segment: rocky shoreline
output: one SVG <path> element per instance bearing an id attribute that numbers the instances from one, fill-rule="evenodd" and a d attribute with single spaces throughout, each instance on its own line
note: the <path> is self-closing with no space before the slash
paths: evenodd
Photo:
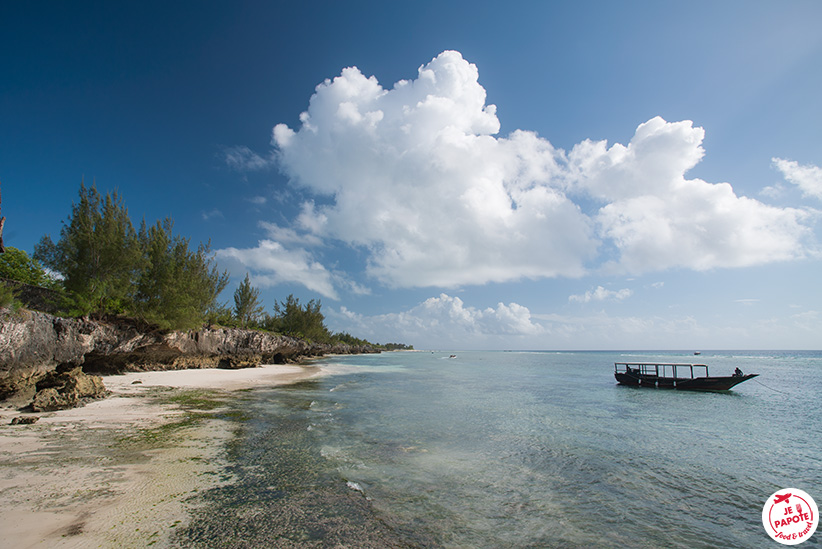
<path id="1" fill-rule="evenodd" d="M 271 333 L 237 328 L 209 327 L 184 332 L 153 330 L 131 319 L 94 320 L 88 318 L 68 319 L 37 311 L 0 309 L 0 400 L 17 407 L 27 407 L 36 412 L 71 408 L 106 395 L 106 389 L 100 376 L 129 372 L 210 368 L 233 369 L 255 367 L 265 364 L 297 363 L 308 358 L 332 354 L 356 354 L 380 352 L 369 346 L 314 344 L 298 339 Z"/>

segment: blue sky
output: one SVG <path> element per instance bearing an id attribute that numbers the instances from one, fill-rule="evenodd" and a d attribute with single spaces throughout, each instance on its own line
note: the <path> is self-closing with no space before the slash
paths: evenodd
<path id="1" fill-rule="evenodd" d="M 822 32 L 822 4 L 814 1 L 758 2 L 362 2 L 309 3 L 239 2 L 86 2 L 2 3 L 0 16 L 0 175 L 6 244 L 30 251 L 44 233 L 57 237 L 83 179 L 102 191 L 119 190 L 135 223 L 172 216 L 178 233 L 211 244 L 220 266 L 233 274 L 225 302 L 248 271 L 268 307 L 292 293 L 304 300 L 321 298 L 329 327 L 380 342 L 403 341 L 419 348 L 638 349 L 818 348 L 822 345 L 820 214 L 822 207 Z"/>

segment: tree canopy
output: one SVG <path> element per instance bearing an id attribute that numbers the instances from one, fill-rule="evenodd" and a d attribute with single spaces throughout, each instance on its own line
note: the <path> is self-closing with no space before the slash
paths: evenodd
<path id="1" fill-rule="evenodd" d="M 39 261 L 33 258 L 29 257 L 27 253 L 14 247 L 7 246 L 4 253 L 0 254 L 0 277 L 20 282 L 31 285 L 52 288 L 58 281 L 50 277 Z"/>
<path id="2" fill-rule="evenodd" d="M 142 256 L 136 234 L 121 199 L 116 192 L 102 197 L 94 186 L 88 187 L 81 183 L 79 202 L 72 205 L 72 212 L 68 223 L 64 223 L 57 244 L 53 243 L 49 235 L 44 236 L 35 247 L 35 257 L 47 266 L 62 275 L 65 289 L 69 291 L 79 313 L 116 313 L 123 312 L 133 286 L 134 273 L 141 268 Z"/>
<path id="3" fill-rule="evenodd" d="M 321 301 L 313 299 L 303 305 L 291 293 L 285 300 L 274 304 L 274 315 L 265 319 L 266 328 L 288 336 L 304 338 L 316 342 L 329 342 L 332 338 L 324 323 L 324 316 L 321 311 Z"/>
<path id="4" fill-rule="evenodd" d="M 133 299 L 134 309 L 140 317 L 164 327 L 177 328 L 191 328 L 203 323 L 207 314 L 228 282 L 228 273 L 219 273 L 210 256 L 210 244 L 200 244 L 196 251 L 189 249 L 189 240 L 173 233 L 173 222 L 169 217 L 147 229 L 144 222 L 137 237 L 143 254 L 143 267 L 137 272 L 135 293 Z"/>
<path id="5" fill-rule="evenodd" d="M 250 281 L 249 275 L 247 273 L 244 281 L 240 283 L 234 294 L 235 309 L 234 310 L 236 317 L 242 327 L 247 327 L 250 322 L 257 320 L 264 310 L 259 297 L 260 293 L 259 289 L 252 287 Z"/>
<path id="6" fill-rule="evenodd" d="M 189 240 L 173 233 L 173 221 L 169 218 L 150 227 L 144 221 L 139 232 L 135 230 L 122 200 L 116 192 L 101 196 L 95 186 L 87 187 L 81 183 L 79 202 L 73 204 L 70 218 L 64 223 L 57 244 L 46 234 L 35 247 L 35 257 L 63 277 L 63 283 L 70 296 L 74 314 L 129 314 L 170 329 L 191 328 L 201 323 L 228 281 L 228 274 L 218 272 L 210 253 L 209 245 L 200 244 L 196 251 L 189 250 Z"/>

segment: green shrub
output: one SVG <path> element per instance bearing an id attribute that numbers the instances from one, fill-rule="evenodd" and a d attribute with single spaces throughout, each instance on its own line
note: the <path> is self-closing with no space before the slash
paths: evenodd
<path id="1" fill-rule="evenodd" d="M 15 311 L 21 308 L 22 304 L 16 297 L 14 290 L 6 284 L 0 283 L 0 308 L 6 308 Z"/>

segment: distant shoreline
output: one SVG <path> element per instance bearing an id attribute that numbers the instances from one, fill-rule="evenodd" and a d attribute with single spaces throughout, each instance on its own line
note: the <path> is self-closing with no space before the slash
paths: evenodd
<path id="1" fill-rule="evenodd" d="M 233 435 L 230 423 L 212 413 L 237 390 L 285 385 L 322 375 L 322 367 L 307 365 L 270 365 L 237 370 L 206 369 L 136 372 L 102 377 L 110 396 L 82 407 L 39 414 L 23 413 L 11 408 L 0 409 L 0 490 L 4 512 L 0 514 L 0 547 L 64 547 L 97 546 L 142 547 L 152 543 L 157 547 L 167 546 L 173 533 L 187 523 L 192 503 L 187 501 L 193 494 L 217 485 L 223 449 Z M 10 425 L 12 418 L 39 416 L 38 422 L 28 425 Z"/>

